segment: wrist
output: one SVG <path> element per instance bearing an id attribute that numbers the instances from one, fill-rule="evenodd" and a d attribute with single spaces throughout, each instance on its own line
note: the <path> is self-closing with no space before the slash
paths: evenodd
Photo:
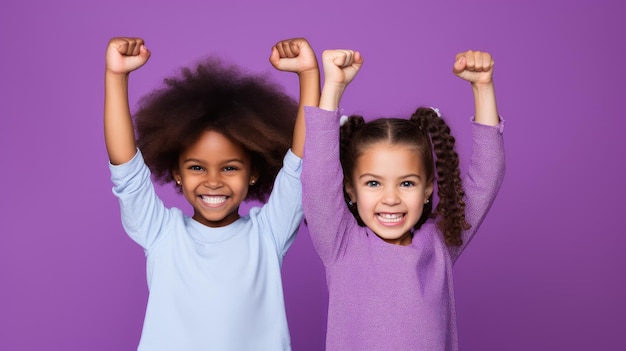
<path id="1" fill-rule="evenodd" d="M 107 68 L 105 68 L 105 78 L 110 79 L 115 79 L 128 80 L 129 74 L 129 72 L 124 72 L 124 73 L 112 71 Z"/>
<path id="2" fill-rule="evenodd" d="M 329 81 L 324 81 L 323 88 L 323 90 L 334 91 L 338 91 L 343 92 L 347 86 L 349 84 L 344 83 L 340 83 Z"/>
<path id="3" fill-rule="evenodd" d="M 322 109 L 332 111 L 336 110 L 338 107 L 344 91 L 345 89 L 345 85 L 339 84 L 329 83 L 325 83 L 321 94 L 319 107 Z"/>
<path id="4" fill-rule="evenodd" d="M 493 90 L 494 86 L 493 80 L 488 82 L 472 82 L 471 85 L 473 90 L 478 91 L 484 91 Z"/>
<path id="5" fill-rule="evenodd" d="M 319 77 L 320 72 L 318 67 L 313 67 L 315 68 L 311 68 L 296 72 L 301 80 L 302 78 L 315 77 Z"/>
<path id="6" fill-rule="evenodd" d="M 488 82 L 490 83 L 472 83 L 472 91 L 475 97 L 481 99 L 479 98 L 489 97 L 493 96 L 495 94 L 495 90 L 493 82 Z"/>

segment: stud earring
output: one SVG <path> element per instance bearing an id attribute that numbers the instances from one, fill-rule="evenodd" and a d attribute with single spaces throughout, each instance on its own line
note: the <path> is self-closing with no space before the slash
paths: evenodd
<path id="1" fill-rule="evenodd" d="M 257 180 L 253 179 L 250 181 L 250 185 L 255 185 L 256 181 Z"/>
<path id="2" fill-rule="evenodd" d="M 178 180 L 177 179 L 176 184 L 180 186 L 182 184 L 180 180 Z"/>
<path id="3" fill-rule="evenodd" d="M 431 201 L 429 199 L 426 199 L 425 204 L 427 204 Z"/>

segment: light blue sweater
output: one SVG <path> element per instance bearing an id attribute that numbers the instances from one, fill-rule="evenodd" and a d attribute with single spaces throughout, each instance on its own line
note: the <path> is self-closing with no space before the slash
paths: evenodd
<path id="1" fill-rule="evenodd" d="M 126 164 L 110 167 L 114 194 L 119 198 L 123 225 L 129 236 L 144 248 L 147 259 L 147 280 L 150 293 L 140 342 L 138 350 L 229 350 L 237 351 L 254 350 L 290 350 L 290 340 L 284 305 L 281 275 L 281 266 L 284 255 L 292 243 L 302 218 L 300 171 L 302 160 L 289 151 L 285 157 L 283 168 L 277 176 L 271 196 L 265 206 L 252 208 L 247 215 L 225 227 L 213 228 L 202 225 L 175 208 L 168 209 L 156 195 L 149 171 L 139 150 L 134 158 Z"/>

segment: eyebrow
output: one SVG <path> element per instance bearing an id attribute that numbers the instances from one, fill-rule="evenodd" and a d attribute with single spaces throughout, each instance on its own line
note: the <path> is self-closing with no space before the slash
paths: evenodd
<path id="1" fill-rule="evenodd" d="M 417 178 L 420 180 L 422 180 L 421 176 L 417 174 L 411 173 L 413 174 L 409 174 L 399 177 L 398 178 L 398 179 Z M 366 177 L 370 177 L 378 179 L 383 178 L 383 177 L 374 174 L 368 173 L 364 173 L 357 178 L 361 179 Z"/>
<path id="2" fill-rule="evenodd" d="M 234 158 L 233 159 L 229 159 L 222 162 L 220 163 L 224 164 L 233 163 L 245 164 L 245 163 L 242 159 Z M 191 158 L 183 160 L 183 163 L 197 163 L 204 164 L 205 162 L 201 160 L 193 158 Z"/>

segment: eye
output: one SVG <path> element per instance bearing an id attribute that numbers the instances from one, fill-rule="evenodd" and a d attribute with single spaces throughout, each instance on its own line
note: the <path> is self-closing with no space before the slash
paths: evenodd
<path id="1" fill-rule="evenodd" d="M 369 180 L 371 181 L 368 181 L 364 184 L 368 187 L 372 187 L 372 188 L 381 186 L 379 182 L 374 180 Z"/>
<path id="2" fill-rule="evenodd" d="M 190 170 L 199 172 L 204 170 L 204 168 L 198 165 L 192 165 L 187 168 Z"/>
<path id="3" fill-rule="evenodd" d="M 411 181 L 404 181 L 400 183 L 400 186 L 403 187 L 410 187 L 415 186 L 415 182 Z"/>
<path id="4" fill-rule="evenodd" d="M 240 168 L 233 166 L 225 166 L 222 170 L 226 172 L 229 172 L 236 171 Z"/>

